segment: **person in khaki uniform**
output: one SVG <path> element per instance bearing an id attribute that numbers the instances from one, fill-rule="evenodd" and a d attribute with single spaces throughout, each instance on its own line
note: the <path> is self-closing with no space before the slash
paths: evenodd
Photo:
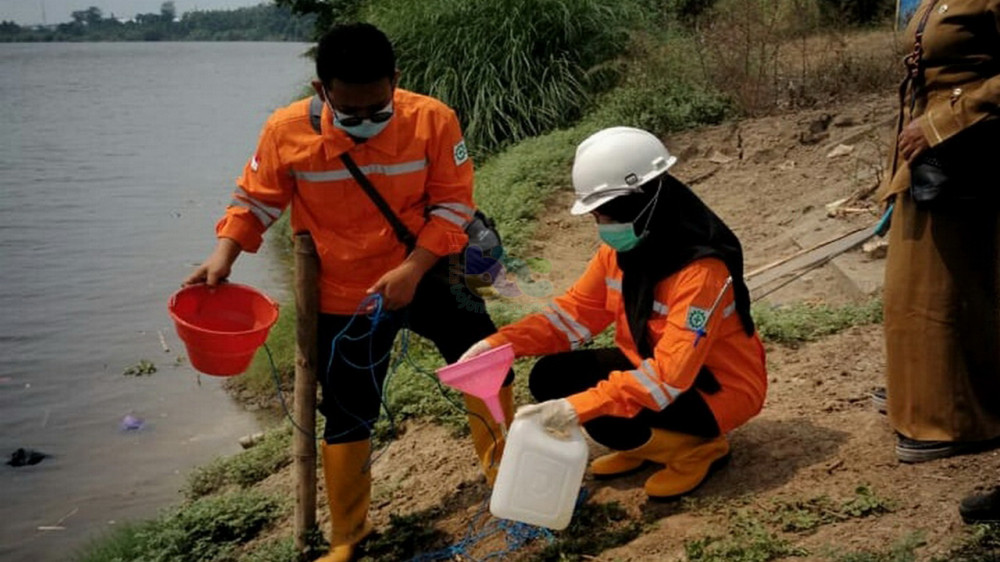
<path id="1" fill-rule="evenodd" d="M 892 156 L 892 173 L 880 192 L 881 201 L 893 204 L 884 296 L 889 421 L 898 434 L 896 453 L 902 462 L 919 462 L 1000 446 L 1000 206 L 997 176 L 986 167 L 1000 154 L 1000 23 L 1000 0 L 923 0 L 906 32 L 915 49 L 907 61 L 909 76 L 901 88 L 899 130 Z M 914 199 L 912 171 L 932 157 L 942 160 L 950 153 L 962 155 L 962 180 L 948 187 L 934 200 Z"/>

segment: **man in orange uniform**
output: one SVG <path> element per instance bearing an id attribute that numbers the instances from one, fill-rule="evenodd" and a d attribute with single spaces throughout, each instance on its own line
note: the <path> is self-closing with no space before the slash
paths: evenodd
<path id="1" fill-rule="evenodd" d="M 471 347 L 462 357 L 467 358 L 504 343 L 512 344 L 517 355 L 548 355 L 537 362 L 530 376 L 531 393 L 543 403 L 519 408 L 517 416 L 539 416 L 541 423 L 557 434 L 571 424 L 581 423 L 593 440 L 617 451 L 594 460 L 590 468 L 597 477 L 613 477 L 634 471 L 649 461 L 665 466 L 646 481 L 644 490 L 652 498 L 672 498 L 693 490 L 730 454 L 726 433 L 746 422 L 761 410 L 767 388 L 764 351 L 751 320 L 749 294 L 742 277 L 742 252 L 738 239 L 696 195 L 667 172 L 676 160 L 655 136 L 638 129 L 617 126 L 592 135 L 577 148 L 572 177 L 577 197 L 571 213 L 595 216 L 603 244 L 580 279 L 544 313 L 528 316 Z M 577 349 L 614 322 L 616 349 Z"/>
<path id="2" fill-rule="evenodd" d="M 370 499 L 370 432 L 379 414 L 391 345 L 403 325 L 433 341 L 448 362 L 453 362 L 472 343 L 496 331 L 479 296 L 427 272 L 445 256 L 462 250 L 468 240 L 464 228 L 474 216 L 473 169 L 455 113 L 438 100 L 396 88 L 398 77 L 392 45 L 383 33 L 367 23 L 334 27 L 320 40 L 316 53 L 317 77 L 313 84 L 317 98 L 296 102 L 275 112 L 265 124 L 257 150 L 244 169 L 226 213 L 217 226 L 218 243 L 214 252 L 185 282 L 215 284 L 227 278 L 239 253 L 257 251 L 265 231 L 289 204 L 293 232 L 309 231 L 315 241 L 320 261 L 319 374 L 324 397 L 319 409 L 326 418 L 322 458 L 331 518 L 331 552 L 321 559 L 326 562 L 350 560 L 357 543 L 373 530 L 367 516 Z M 480 399 L 466 397 L 473 439 L 490 484 L 495 475 L 501 432 Z M 400 234 L 340 158 L 346 152 L 413 238 Z M 510 391 L 511 374 L 501 395 L 510 420 L 513 408 Z M 363 313 L 377 293 L 381 297 L 378 316 Z"/>

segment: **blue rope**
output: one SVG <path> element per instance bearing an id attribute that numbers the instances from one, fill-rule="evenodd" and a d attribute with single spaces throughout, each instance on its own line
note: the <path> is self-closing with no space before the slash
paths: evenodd
<path id="1" fill-rule="evenodd" d="M 510 554 L 543 537 L 550 545 L 555 539 L 551 531 L 545 528 L 507 520 L 491 518 L 484 524 L 479 523 L 488 512 L 485 500 L 468 525 L 466 534 L 454 544 L 436 551 L 421 553 L 409 559 L 409 562 L 430 562 L 452 560 L 460 556 L 464 559 L 479 562 L 496 558 L 503 560 Z M 485 540 L 502 533 L 506 544 L 504 549 L 486 554 L 483 558 L 475 558 L 470 553 L 477 545 Z"/>

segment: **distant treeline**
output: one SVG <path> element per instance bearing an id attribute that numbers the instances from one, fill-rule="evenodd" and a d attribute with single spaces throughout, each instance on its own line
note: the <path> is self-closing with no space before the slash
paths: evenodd
<path id="1" fill-rule="evenodd" d="M 20 26 L 11 21 L 0 21 L 0 42 L 106 41 L 310 41 L 316 16 L 292 14 L 291 8 L 267 4 L 231 10 L 191 11 L 178 18 L 173 0 L 162 3 L 160 13 L 139 14 L 129 20 L 123 20 L 112 14 L 106 17 L 98 7 L 72 12 L 72 21 L 54 26 Z"/>

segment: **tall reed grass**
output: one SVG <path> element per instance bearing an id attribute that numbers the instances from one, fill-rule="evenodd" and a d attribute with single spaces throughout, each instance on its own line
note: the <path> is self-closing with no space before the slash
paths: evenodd
<path id="1" fill-rule="evenodd" d="M 580 116 L 592 93 L 613 84 L 612 60 L 624 51 L 628 41 L 628 27 L 640 18 L 633 2 L 609 2 L 598 0 L 506 0 L 484 1 L 452 0 L 384 0 L 370 4 L 364 16 L 387 33 L 397 49 L 402 86 L 441 99 L 457 111 L 474 154 L 494 153 L 501 146 L 568 125 Z"/>

